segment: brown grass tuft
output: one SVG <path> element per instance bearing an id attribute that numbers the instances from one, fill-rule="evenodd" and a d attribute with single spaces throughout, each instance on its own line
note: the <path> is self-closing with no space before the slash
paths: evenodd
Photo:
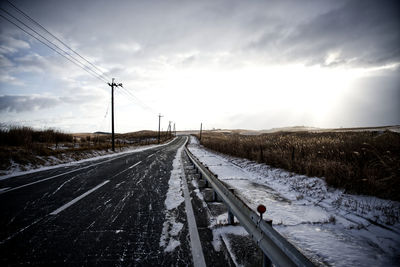
<path id="1" fill-rule="evenodd" d="M 400 197 L 400 134 L 393 132 L 369 132 L 329 132 L 319 133 L 303 132 L 289 133 L 285 132 L 266 134 L 255 136 L 248 136 L 226 133 L 204 133 L 201 142 L 204 146 L 222 153 L 244 158 L 309 176 L 325 177 L 327 184 L 337 188 L 343 188 L 349 192 L 376 196 L 399 201 Z"/>
<path id="2" fill-rule="evenodd" d="M 69 156 L 76 159 L 83 157 L 85 152 L 104 150 L 111 149 L 111 134 L 68 134 L 52 129 L 42 130 L 38 130 L 28 127 L 12 127 L 9 129 L 0 129 L 0 170 L 6 170 L 10 168 L 13 162 L 22 165 L 29 165 L 38 166 L 45 163 L 44 159 L 51 156 L 58 157 Z M 116 134 L 115 139 L 116 151 L 126 147 L 154 144 L 158 143 L 158 132 L 150 131 L 142 131 L 124 134 Z M 173 136 L 162 133 L 161 138 L 162 143 L 170 140 Z"/>

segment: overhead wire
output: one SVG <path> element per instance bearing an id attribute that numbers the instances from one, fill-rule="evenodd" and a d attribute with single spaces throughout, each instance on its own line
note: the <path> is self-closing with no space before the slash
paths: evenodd
<path id="1" fill-rule="evenodd" d="M 38 26 L 68 49 L 78 56 L 93 67 L 90 67 L 83 63 L 72 55 L 47 38 L 10 13 L 6 9 L 0 8 L 5 13 L 12 18 L 17 21 L 28 29 L 35 33 L 42 38 L 47 41 L 47 43 L 39 38 L 16 23 L 9 18 L 5 16 L 0 13 L 0 16 L 8 21 L 26 33 L 40 42 L 72 63 L 84 70 L 89 74 L 98 79 L 108 84 L 108 81 L 104 78 L 110 79 L 102 70 L 92 63 L 85 58 L 49 31 L 43 26 L 8 0 L 6 1 L 16 10 L 26 18 Z M 144 108 L 152 112 L 156 113 L 153 108 L 152 108 L 139 99 L 138 97 L 131 93 L 128 89 L 121 87 L 122 91 L 116 90 L 126 96 L 127 98 L 143 107 Z M 105 116 L 107 117 L 108 109 L 107 107 L 107 111 Z M 49 45 L 53 45 L 53 47 Z M 59 52 L 62 51 L 63 53 Z"/>
<path id="2" fill-rule="evenodd" d="M 109 111 L 110 103 L 109 101 L 107 107 L 105 114 L 102 119 L 100 123 L 99 124 L 98 128 L 99 130 L 103 129 L 103 127 L 105 120 L 107 117 Z"/>
<path id="3" fill-rule="evenodd" d="M 129 100 L 133 103 L 138 104 L 144 109 L 148 111 L 153 112 L 153 109 L 152 109 L 148 106 L 143 103 L 141 103 L 138 99 L 131 95 L 127 93 L 127 91 L 123 89 L 124 90 L 117 90 L 116 92 L 120 93 L 120 94 L 125 96 L 125 98 Z"/>
<path id="4" fill-rule="evenodd" d="M 71 51 L 82 59 L 89 64 L 99 72 L 100 76 L 103 76 L 109 80 L 111 80 L 111 78 L 106 75 L 103 70 L 102 70 L 88 60 L 69 46 L 64 42 L 58 38 L 58 37 L 53 34 L 38 22 L 31 17 L 12 3 L 12 2 L 7 0 L 8 4 L 10 5 L 25 17 L 38 26 L 46 32 Z"/>
<path id="5" fill-rule="evenodd" d="M 22 30 L 26 33 L 33 37 L 37 40 L 44 44 L 51 49 L 64 57 L 79 67 L 83 69 L 92 75 L 97 77 L 107 83 L 107 80 L 105 79 L 97 73 L 67 52 L 52 42 L 32 28 L 1 7 L 0 10 L 4 12 L 15 20 L 29 29 L 48 42 L 47 43 L 35 36 L 24 29 L 8 18 L 2 15 L 3 19 L 4 18 Z M 56 49 L 58 49 L 65 53 L 67 55 L 65 55 L 61 53 Z M 52 47 L 48 44 L 49 43 L 55 47 Z M 65 56 L 68 55 L 69 57 Z"/>
<path id="6" fill-rule="evenodd" d="M 151 112 L 156 113 L 157 113 L 154 109 L 145 103 L 140 99 L 132 93 L 126 88 L 121 88 L 124 90 L 121 92 L 125 92 L 125 94 L 129 97 L 136 103 L 140 105 L 145 109 L 146 109 Z"/>

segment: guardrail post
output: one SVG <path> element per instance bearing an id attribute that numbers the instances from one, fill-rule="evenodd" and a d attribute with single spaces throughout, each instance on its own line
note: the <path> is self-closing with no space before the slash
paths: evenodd
<path id="1" fill-rule="evenodd" d="M 230 209 L 228 209 L 228 224 L 230 225 L 234 224 L 234 216 Z"/>
<path id="2" fill-rule="evenodd" d="M 272 267 L 272 263 L 271 261 L 265 253 L 263 253 L 263 261 L 262 266 L 265 267 Z"/>
<path id="3" fill-rule="evenodd" d="M 262 252 L 263 256 L 263 261 L 262 266 L 265 267 L 272 267 L 272 262 L 264 252 Z M 265 222 L 272 226 L 272 220 L 265 220 Z"/>
<path id="4" fill-rule="evenodd" d="M 262 214 L 266 212 L 266 207 L 263 205 L 259 205 L 256 210 L 261 214 L 258 216 L 238 198 L 232 193 L 227 192 L 228 189 L 222 180 L 221 182 L 210 170 L 205 167 L 186 149 L 185 150 L 188 156 L 199 169 L 198 171 L 202 173 L 203 179 L 199 181 L 199 186 L 207 181 L 207 184 L 211 186 L 217 193 L 219 198 L 224 202 L 227 207 L 228 213 L 228 224 L 234 224 L 234 217 L 233 210 L 237 214 L 237 218 L 241 225 L 248 231 L 252 238 L 257 244 L 263 252 L 263 266 L 272 266 L 272 262 L 278 266 L 314 266 L 312 262 L 303 255 L 291 244 L 285 239 L 275 230 L 271 227 L 272 221 L 268 220 L 263 220 Z M 265 256 L 264 251 L 268 253 L 269 257 Z M 265 238 L 266 236 L 271 238 Z"/>
<path id="5" fill-rule="evenodd" d="M 230 209 L 229 208 L 228 206 L 228 224 L 230 225 L 234 224 L 234 216 Z M 233 194 L 234 194 L 234 189 L 232 188 L 228 188 L 229 191 Z"/>
<path id="6" fill-rule="evenodd" d="M 218 202 L 219 200 L 218 194 L 217 194 L 215 190 L 213 190 L 213 200 L 214 202 Z"/>

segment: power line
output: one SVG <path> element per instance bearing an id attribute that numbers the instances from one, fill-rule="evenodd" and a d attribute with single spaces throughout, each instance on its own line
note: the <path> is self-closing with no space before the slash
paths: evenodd
<path id="1" fill-rule="evenodd" d="M 128 91 L 124 88 L 119 88 L 123 90 L 119 90 L 116 92 L 118 92 L 122 95 L 123 95 L 128 99 L 133 102 L 133 103 L 138 104 L 144 109 L 152 113 L 157 113 L 154 110 L 154 109 L 147 105 L 137 97 L 132 94 L 132 93 Z"/>
<path id="2" fill-rule="evenodd" d="M 31 17 L 8 0 L 7 1 L 9 4 L 26 18 L 37 25 L 70 50 L 92 66 L 100 72 L 100 74 L 91 68 L 87 66 L 79 60 L 74 57 L 69 53 L 39 33 L 17 18 L 2 8 L 0 8 L 10 16 L 37 34 L 49 43 L 63 52 L 71 58 L 66 57 L 70 62 L 72 58 L 75 62 L 74 64 L 82 68 L 88 72 L 88 70 L 92 72 L 102 80 L 102 81 L 107 82 L 103 77 L 110 79 L 100 69 L 78 53 L 65 43 L 56 36 L 49 31 L 43 26 L 38 22 Z M 143 107 L 155 113 L 155 111 L 134 95 L 127 89 L 123 88 L 127 96 L 134 100 L 135 102 L 140 104 Z M 60 54 L 57 50 L 56 52 Z M 37 39 L 39 38 L 34 38 Z M 51 49 L 54 50 L 56 49 Z"/>
<path id="3" fill-rule="evenodd" d="M 56 36 L 49 31 L 43 26 L 38 22 L 32 18 L 27 14 L 16 6 L 11 2 L 7 0 L 8 4 L 9 4 L 20 13 L 28 19 L 37 25 L 66 47 L 86 62 L 92 66 L 97 70 L 100 72 L 100 76 L 104 76 L 105 78 L 110 79 L 104 72 L 95 65 L 89 61 L 77 52 Z"/>
<path id="4" fill-rule="evenodd" d="M 118 92 L 122 95 L 124 96 L 135 104 L 139 104 L 143 109 L 148 111 L 152 113 L 154 112 L 153 110 L 142 103 L 138 102 L 138 100 L 134 98 L 130 95 L 125 92 L 127 91 L 123 91 L 119 90 Z"/>
<path id="5" fill-rule="evenodd" d="M 76 62 L 82 66 L 79 67 L 83 68 L 82 67 L 92 72 L 96 75 L 103 79 L 103 81 L 107 81 L 97 73 L 90 68 L 74 57 L 66 51 L 61 48 L 57 45 L 52 42 L 32 28 L 23 22 L 7 11 L 5 9 L 1 8 L 0 8 L 3 12 L 7 13 L 7 14 L 32 31 L 38 35 L 49 43 L 63 52 Z"/>
<path id="6" fill-rule="evenodd" d="M 139 104 L 143 107 L 154 113 L 156 113 L 155 110 L 146 104 L 136 96 L 131 93 L 128 89 L 124 88 L 122 88 L 126 93 L 128 95 L 132 97 L 130 98 L 134 98 L 132 99 L 136 101 L 135 102 Z"/>
<path id="7" fill-rule="evenodd" d="M 0 14 L 1 16 L 28 34 L 47 46 L 73 63 L 87 72 L 96 77 L 107 83 L 107 80 L 105 79 L 90 68 L 88 67 L 58 46 L 36 31 L 26 24 L 4 9 L 0 8 L 1 10 L 20 23 L 38 35 L 49 43 L 53 45 L 54 47 L 52 47 L 32 34 L 27 31 L 8 18 Z M 64 55 L 54 48 L 55 46 L 57 48 L 69 56 L 70 58 Z"/>
<path id="8" fill-rule="evenodd" d="M 113 81 L 110 85 L 106 79 L 110 79 L 102 70 L 92 63 L 85 58 L 49 31 L 43 26 L 9 1 L 7 1 L 10 5 L 27 19 L 32 22 L 39 27 L 80 58 L 93 67 L 90 67 L 80 60 L 76 58 L 71 54 L 47 38 L 37 31 L 3 8 L 0 8 L 0 10 L 7 14 L 9 17 L 2 14 L 0 16 L 9 22 L 14 25 L 27 34 L 40 42 L 45 45 L 49 48 L 69 61 L 79 67 L 85 71 L 89 74 L 102 81 L 109 84 L 110 86 L 115 84 Z M 114 86 L 121 86 L 121 93 L 128 97 L 131 100 L 154 113 L 156 112 L 153 109 L 142 101 L 128 90 L 122 87 L 122 84 L 116 85 Z M 107 111 L 105 116 L 107 116 L 108 109 L 107 107 Z M 27 31 L 28 28 L 32 32 Z M 21 27 L 24 26 L 25 28 Z M 41 37 L 42 39 L 38 38 Z M 62 51 L 63 53 L 59 52 Z"/>

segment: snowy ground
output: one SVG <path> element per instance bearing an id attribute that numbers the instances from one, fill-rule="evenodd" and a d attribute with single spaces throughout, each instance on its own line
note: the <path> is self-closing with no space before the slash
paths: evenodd
<path id="1" fill-rule="evenodd" d="M 342 191 L 328 187 L 323 179 L 293 174 L 283 170 L 269 167 L 269 166 L 208 151 L 199 145 L 196 139 L 192 136 L 189 150 L 214 172 L 222 180 L 235 189 L 236 194 L 255 210 L 258 204 L 264 204 L 267 208 L 267 217 L 273 220 L 274 228 L 296 245 L 305 255 L 322 264 L 341 266 L 396 266 L 400 260 L 400 203 L 367 196 L 359 196 L 346 194 Z"/>
<path id="2" fill-rule="evenodd" d="M 183 147 L 178 149 L 177 153 L 173 162 L 173 169 L 171 173 L 167 195 L 165 202 L 166 212 L 166 220 L 163 225 L 163 231 L 160 240 L 160 247 L 164 247 L 164 252 L 169 252 L 173 251 L 176 247 L 180 245 L 180 241 L 175 238 L 183 228 L 183 223 L 177 221 L 177 212 L 176 210 L 184 200 L 182 194 L 182 190 L 181 186 L 183 173 L 182 169 L 181 154 Z"/>
<path id="3" fill-rule="evenodd" d="M 98 160 L 120 156 L 129 153 L 139 152 L 144 150 L 153 148 L 159 146 L 164 146 L 171 143 L 174 139 L 164 144 L 156 145 L 149 145 L 137 147 L 127 147 L 122 149 L 121 151 L 113 152 L 110 150 L 96 150 L 84 153 L 81 157 L 85 159 L 77 160 L 70 156 L 65 156 L 60 158 L 52 157 L 41 158 L 45 163 L 42 165 L 21 165 L 13 162 L 11 168 L 5 170 L 1 170 L 0 175 L 0 180 L 7 179 L 13 177 L 36 172 L 46 170 L 62 167 L 80 164 L 84 162 L 88 162 Z"/>

